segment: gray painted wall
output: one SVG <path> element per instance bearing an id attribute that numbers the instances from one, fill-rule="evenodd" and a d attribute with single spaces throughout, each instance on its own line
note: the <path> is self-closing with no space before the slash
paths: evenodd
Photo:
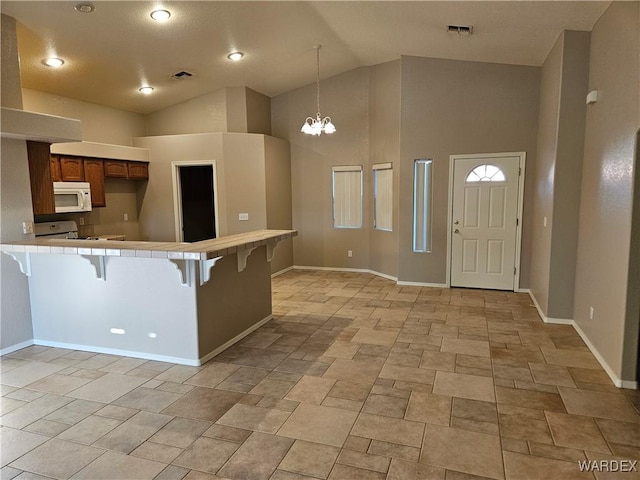
<path id="1" fill-rule="evenodd" d="M 636 133 L 640 124 L 640 92 L 638 88 L 640 49 L 640 4 L 636 2 L 613 2 L 595 25 L 591 35 L 589 90 L 597 89 L 600 93 L 599 101 L 587 108 L 577 259 L 574 319 L 612 370 L 624 380 L 635 380 L 635 360 L 637 353 L 637 342 L 634 349 L 624 341 L 633 343 L 638 319 L 626 318 L 627 295 L 638 295 L 638 290 L 627 290 L 630 258 L 631 241 L 634 169 Z M 589 320 L 589 307 L 594 307 L 594 320 Z M 623 355 L 623 345 L 627 350 Z"/>
<path id="2" fill-rule="evenodd" d="M 538 157 L 535 174 L 534 209 L 532 236 L 531 291 L 545 316 L 552 318 L 572 319 L 580 196 L 586 108 L 585 101 L 587 89 L 589 62 L 589 32 L 578 32 L 568 31 L 561 34 L 548 56 L 542 68 L 538 141 Z"/>

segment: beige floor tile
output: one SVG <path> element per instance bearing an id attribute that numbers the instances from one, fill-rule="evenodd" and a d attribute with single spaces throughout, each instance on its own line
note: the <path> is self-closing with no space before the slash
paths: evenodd
<path id="1" fill-rule="evenodd" d="M 92 444 L 122 423 L 122 421 L 110 418 L 91 415 L 78 423 L 72 426 L 59 435 L 60 439 L 88 445 Z"/>
<path id="2" fill-rule="evenodd" d="M 576 462 L 569 462 L 523 454 L 510 452 L 505 452 L 504 457 L 506 477 L 507 480 L 547 480 L 551 479 L 574 480 L 578 480 L 593 479 L 593 474 L 589 473 L 581 473 Z"/>
<path id="3" fill-rule="evenodd" d="M 407 409 L 408 401 L 407 399 L 384 395 L 370 394 L 363 406 L 361 411 L 363 412 L 397 418 L 403 418 Z"/>
<path id="4" fill-rule="evenodd" d="M 129 392 L 112 402 L 111 404 L 135 409 L 155 412 L 159 412 L 173 403 L 183 396 L 179 394 L 147 388 L 139 387 Z"/>
<path id="5" fill-rule="evenodd" d="M 44 419 L 40 419 L 24 428 L 24 431 L 46 435 L 50 437 L 55 437 L 66 430 L 71 427 L 67 424 L 62 423 L 48 420 Z"/>
<path id="6" fill-rule="evenodd" d="M 411 395 L 404 419 L 427 423 L 431 423 L 448 426 L 450 421 L 452 400 L 450 396 L 414 391 Z"/>
<path id="7" fill-rule="evenodd" d="M 0 416 L 5 415 L 10 412 L 26 404 L 27 402 L 22 400 L 18 400 L 6 397 L 0 397 Z"/>
<path id="8" fill-rule="evenodd" d="M 450 396 L 491 402 L 495 402 L 494 385 L 492 379 L 486 377 L 441 371 L 437 371 L 435 381 L 433 388 L 433 393 Z"/>
<path id="9" fill-rule="evenodd" d="M 67 479 L 103 454 L 104 450 L 97 448 L 82 445 L 57 439 L 52 439 L 47 442 L 37 447 L 15 461 L 11 465 L 12 467 L 38 474 L 61 479 Z"/>
<path id="10" fill-rule="evenodd" d="M 375 472 L 368 470 L 340 464 L 336 464 L 331 472 L 328 480 L 385 480 L 386 476 L 385 473 Z"/>
<path id="11" fill-rule="evenodd" d="M 216 422 L 222 425 L 249 430 L 258 431 L 266 433 L 275 433 L 289 417 L 290 413 L 285 411 L 274 409 L 248 405 L 236 404 Z"/>
<path id="12" fill-rule="evenodd" d="M 519 453 L 530 454 L 534 456 L 543 457 L 572 462 L 576 462 L 586 460 L 586 457 L 584 451 L 552 445 L 542 444 L 530 442 L 524 450 L 517 452 Z M 503 449 L 507 450 L 504 446 L 504 438 L 503 441 Z M 517 450 L 509 450 L 513 452 Z"/>
<path id="13" fill-rule="evenodd" d="M 575 387 L 576 385 L 567 367 L 561 366 L 536 363 L 530 363 L 529 365 L 533 378 L 536 383 L 570 387 Z"/>
<path id="14" fill-rule="evenodd" d="M 380 378 L 390 379 L 400 381 L 419 383 L 431 385 L 433 384 L 435 376 L 435 371 L 417 367 L 404 367 L 385 364 L 379 375 Z"/>
<path id="15" fill-rule="evenodd" d="M 190 445 L 211 426 L 211 422 L 184 418 L 176 417 L 164 426 L 157 432 L 148 439 L 153 442 L 184 449 Z"/>
<path id="16" fill-rule="evenodd" d="M 286 395 L 285 399 L 293 400 L 295 401 L 320 405 L 326 396 L 333 387 L 336 381 L 332 379 L 304 375 Z"/>
<path id="17" fill-rule="evenodd" d="M 180 365 L 174 365 L 169 368 L 163 371 L 153 378 L 155 379 L 168 382 L 181 383 L 185 381 L 196 374 L 201 370 L 201 367 L 196 367 Z"/>
<path id="18" fill-rule="evenodd" d="M 381 369 L 381 365 L 367 361 L 358 360 L 336 359 L 329 367 L 322 377 L 337 380 L 344 380 L 350 382 L 373 385 L 375 382 Z"/>
<path id="19" fill-rule="evenodd" d="M 91 380 L 78 377 L 74 377 L 66 375 L 53 374 L 28 385 L 29 389 L 53 394 L 64 395 L 90 382 Z"/>
<path id="20" fill-rule="evenodd" d="M 495 387 L 497 404 L 504 404 L 528 408 L 565 413 L 566 411 L 560 395 L 556 394 L 511 388 L 500 387 Z"/>
<path id="21" fill-rule="evenodd" d="M 611 380 L 604 370 L 599 370 L 579 368 L 575 368 L 569 367 L 568 369 L 575 382 L 584 382 L 594 384 L 609 385 L 613 385 Z"/>
<path id="22" fill-rule="evenodd" d="M 233 442 L 237 443 L 241 443 L 245 441 L 252 432 L 249 430 L 245 430 L 237 428 L 225 426 L 225 425 L 214 424 L 206 431 L 202 434 L 205 436 Z"/>
<path id="23" fill-rule="evenodd" d="M 611 393 L 559 387 L 559 391 L 568 413 L 579 415 L 583 415 L 635 423 L 640 423 L 640 417 L 625 396 L 620 393 Z"/>
<path id="24" fill-rule="evenodd" d="M 174 465 L 169 465 L 159 474 L 153 480 L 183 480 L 189 474 L 190 470 L 183 467 L 179 467 Z"/>
<path id="25" fill-rule="evenodd" d="M 317 376 L 322 376 L 329 367 L 329 364 L 313 361 L 309 361 L 291 358 L 285 358 L 274 370 L 277 372 L 284 372 Z"/>
<path id="26" fill-rule="evenodd" d="M 2 374 L 0 381 L 3 385 L 18 387 L 24 387 L 48 376 L 56 373 L 65 368 L 64 366 L 47 363 L 37 362 L 29 362 L 12 369 L 7 372 Z"/>
<path id="27" fill-rule="evenodd" d="M 182 453 L 183 449 L 179 448 L 147 441 L 142 444 L 131 453 L 130 455 L 167 464 L 171 463 L 174 459 Z"/>
<path id="28" fill-rule="evenodd" d="M 597 419 L 596 421 L 602 433 L 608 442 L 618 444 L 630 445 L 631 446 L 640 447 L 640 426 L 636 423 L 629 423 L 612 420 L 602 419 Z"/>
<path id="29" fill-rule="evenodd" d="M 340 454 L 337 460 L 337 463 L 382 473 L 386 473 L 389 469 L 390 459 L 386 457 L 372 454 L 343 449 Z"/>
<path id="30" fill-rule="evenodd" d="M 374 439 L 386 442 L 415 447 L 420 447 L 422 443 L 422 437 L 424 430 L 424 424 L 420 422 L 392 418 L 376 415 L 361 413 L 352 429 L 351 434 L 357 436 Z"/>
<path id="31" fill-rule="evenodd" d="M 431 424 L 427 424 L 425 429 L 424 442 L 420 462 L 447 469 L 454 470 L 495 479 L 504 479 L 504 474 L 500 441 L 498 436 L 468 431 Z"/>
<path id="32" fill-rule="evenodd" d="M 143 359 L 133 358 L 123 357 L 125 358 L 120 358 L 114 362 L 108 364 L 101 368 L 100 370 L 112 373 L 125 374 L 147 362 L 147 361 Z"/>
<path id="33" fill-rule="evenodd" d="M 432 370 L 455 371 L 455 366 L 456 354 L 449 352 L 443 352 L 423 351 L 420 367 Z"/>
<path id="34" fill-rule="evenodd" d="M 300 404 L 278 431 L 278 435 L 338 447 L 342 447 L 357 417 L 357 413 L 341 409 L 307 404 Z"/>
<path id="35" fill-rule="evenodd" d="M 94 443 L 95 446 L 128 454 L 154 434 L 170 421 L 172 417 L 165 415 L 154 413 L 141 411 L 102 437 Z"/>
<path id="36" fill-rule="evenodd" d="M 586 416 L 546 412 L 546 416 L 556 445 L 584 450 L 609 454 L 611 453 L 594 419 Z M 640 425 L 638 429 L 640 432 Z"/>
<path id="37" fill-rule="evenodd" d="M 67 397 L 47 394 L 10 412 L 0 418 L 0 423 L 4 426 L 20 429 L 46 416 L 74 400 Z"/>
<path id="38" fill-rule="evenodd" d="M 338 380 L 328 394 L 330 397 L 334 397 L 344 399 L 355 401 L 365 401 L 371 390 L 371 385 L 340 380 Z"/>
<path id="39" fill-rule="evenodd" d="M 461 398 L 454 398 L 451 415 L 455 417 L 482 422 L 498 424 L 497 408 L 495 403 Z M 539 418 L 544 419 L 542 414 Z"/>
<path id="40" fill-rule="evenodd" d="M 234 405 L 244 397 L 241 393 L 222 391 L 201 387 L 197 387 L 191 391 L 161 412 L 166 414 L 215 422 Z"/>
<path id="41" fill-rule="evenodd" d="M 361 345 L 352 341 L 337 341 L 332 343 L 326 351 L 324 355 L 328 357 L 340 358 L 347 359 L 352 359 L 359 349 Z"/>
<path id="42" fill-rule="evenodd" d="M 391 462 L 387 478 L 387 480 L 445 480 L 445 470 L 446 469 L 430 465 L 394 458 Z"/>
<path id="43" fill-rule="evenodd" d="M 535 419 L 521 415 L 511 415 L 499 414 L 500 428 L 500 432 L 501 436 L 546 444 L 553 444 L 551 433 L 546 420 Z"/>
<path id="44" fill-rule="evenodd" d="M 85 400 L 108 403 L 113 401 L 146 382 L 146 380 L 142 378 L 110 373 L 109 373 L 69 393 L 68 396 Z"/>
<path id="45" fill-rule="evenodd" d="M 340 452 L 340 448 L 325 445 L 296 440 L 278 467 L 278 469 L 303 475 L 325 479 L 327 478 Z"/>
<path id="46" fill-rule="evenodd" d="M 294 442 L 292 439 L 256 432 L 254 432 L 232 456 L 229 460 L 219 472 L 219 476 L 245 480 L 267 480 L 274 472 L 291 447 Z"/>
<path id="47" fill-rule="evenodd" d="M 238 383 L 251 385 L 255 386 L 257 384 L 267 376 L 270 372 L 269 370 L 257 368 L 247 367 L 241 367 L 225 379 L 225 382 Z"/>
<path id="48" fill-rule="evenodd" d="M 0 466 L 3 467 L 12 462 L 26 453 L 49 440 L 49 438 L 45 436 L 33 433 L 26 432 L 16 429 L 5 427 L 0 428 Z"/>
<path id="49" fill-rule="evenodd" d="M 107 452 L 72 477 L 75 480 L 91 480 L 113 478 L 125 478 L 145 480 L 148 479 L 154 479 L 166 466 L 166 464 L 115 452 Z"/>
<path id="50" fill-rule="evenodd" d="M 172 462 L 173 464 L 187 468 L 215 474 L 226 462 L 237 449 L 239 445 L 235 443 L 206 437 L 202 437 L 197 440 Z"/>
<path id="51" fill-rule="evenodd" d="M 134 415 L 139 412 L 139 410 L 130 408 L 113 405 L 107 405 L 95 412 L 95 415 L 112 418 L 120 420 L 126 420 L 130 418 Z"/>
<path id="52" fill-rule="evenodd" d="M 395 342 L 400 330 L 378 330 L 367 328 L 360 328 L 351 341 L 355 343 L 388 346 L 392 346 Z"/>
<path id="53" fill-rule="evenodd" d="M 222 363 L 209 363 L 197 373 L 184 382 L 185 384 L 209 387 L 213 388 L 239 369 L 239 365 L 233 365 Z"/>
<path id="54" fill-rule="evenodd" d="M 543 346 L 541 350 L 548 364 L 569 367 L 573 367 L 590 369 L 601 370 L 601 366 L 595 358 L 590 352 L 557 349 Z"/>
<path id="55" fill-rule="evenodd" d="M 372 440 L 366 452 L 376 455 L 384 456 L 390 458 L 396 458 L 416 462 L 419 460 L 420 452 L 419 448 L 376 440 Z"/>
<path id="56" fill-rule="evenodd" d="M 441 351 L 459 354 L 463 354 L 473 356 L 486 357 L 486 358 L 490 357 L 489 342 L 485 341 L 458 339 L 456 338 L 444 337 L 442 343 Z"/>

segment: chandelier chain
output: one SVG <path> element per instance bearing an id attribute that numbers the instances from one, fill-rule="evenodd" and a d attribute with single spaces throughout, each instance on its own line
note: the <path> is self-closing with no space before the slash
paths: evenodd
<path id="1" fill-rule="evenodd" d="M 319 53 L 321 46 L 322 45 L 317 45 L 316 48 L 316 53 L 317 75 L 317 80 L 316 84 L 317 90 L 317 112 L 318 118 L 320 115 L 320 58 Z"/>

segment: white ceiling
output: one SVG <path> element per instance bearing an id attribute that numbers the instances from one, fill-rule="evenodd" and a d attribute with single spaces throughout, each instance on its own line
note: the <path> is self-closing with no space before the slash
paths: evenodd
<path id="1" fill-rule="evenodd" d="M 274 96 L 314 82 L 316 73 L 314 45 L 321 44 L 321 77 L 325 78 L 359 67 L 391 61 L 406 55 L 540 66 L 562 30 L 590 30 L 610 2 L 590 1 L 317 1 L 95 1 L 95 12 L 87 14 L 74 11 L 75 1 L 1 1 L 1 12 L 18 19 L 18 39 L 23 87 L 142 113 L 149 113 L 223 87 L 246 86 L 269 96 Z M 149 14 L 158 5 L 173 12 L 169 22 L 159 24 L 150 19 Z M 448 24 L 474 25 L 473 36 L 463 36 L 445 31 Z M 67 62 L 61 69 L 50 69 L 40 62 L 48 55 L 59 56 Z M 245 52 L 245 58 L 236 64 L 227 60 L 226 55 L 234 50 Z M 173 80 L 169 75 L 184 69 L 195 74 L 191 79 Z M 146 83 L 155 87 L 155 92 L 148 96 L 141 95 L 137 89 Z"/>

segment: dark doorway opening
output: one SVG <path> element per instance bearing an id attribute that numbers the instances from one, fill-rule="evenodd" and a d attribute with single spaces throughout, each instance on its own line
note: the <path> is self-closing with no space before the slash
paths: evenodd
<path id="1" fill-rule="evenodd" d="M 179 176 L 181 197 L 183 242 L 195 242 L 216 237 L 213 169 L 213 165 L 179 166 Z"/>

